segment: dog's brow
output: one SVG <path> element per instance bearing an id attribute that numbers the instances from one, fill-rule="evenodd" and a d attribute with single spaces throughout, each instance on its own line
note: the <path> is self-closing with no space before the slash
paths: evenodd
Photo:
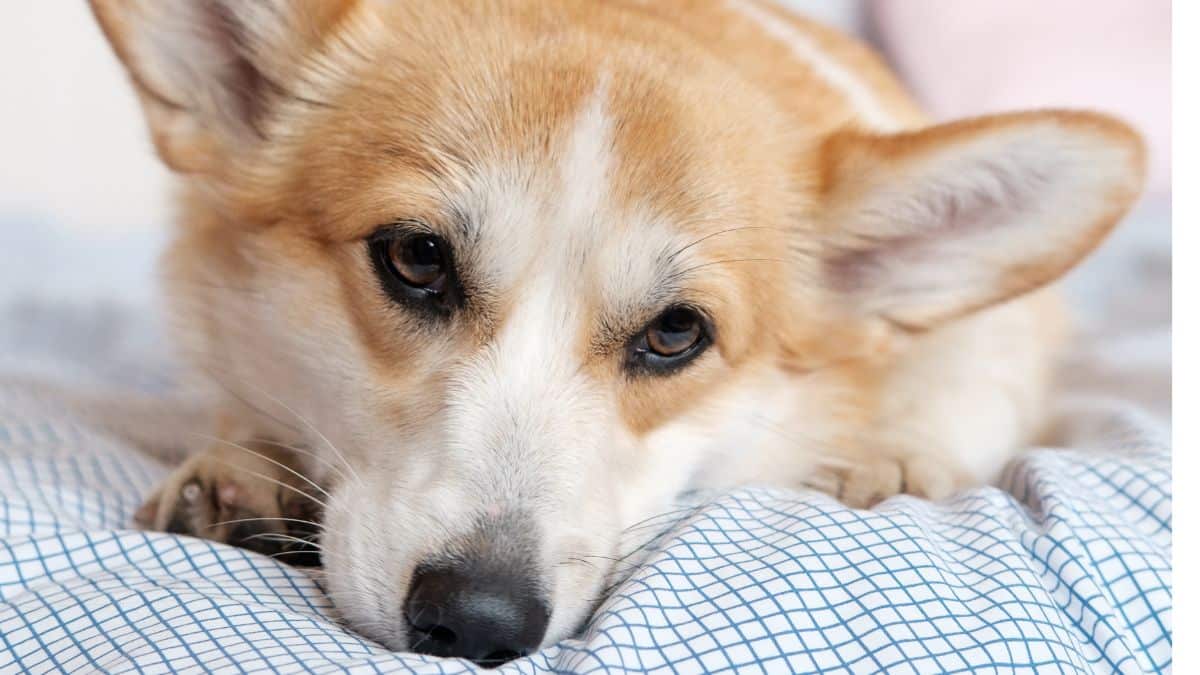
<path id="1" fill-rule="evenodd" d="M 601 310 L 589 348 L 593 354 L 609 354 L 623 347 L 630 338 L 640 332 L 652 318 L 672 304 L 684 300 L 687 294 L 678 274 L 678 263 L 660 252 L 652 256 L 654 270 L 646 284 L 630 284 L 619 293 L 612 295 Z"/>

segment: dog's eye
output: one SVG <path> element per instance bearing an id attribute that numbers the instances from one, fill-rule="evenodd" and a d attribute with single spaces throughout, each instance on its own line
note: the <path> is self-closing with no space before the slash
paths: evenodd
<path id="1" fill-rule="evenodd" d="M 387 228 L 373 236 L 369 241 L 372 264 L 384 287 L 395 300 L 438 313 L 448 312 L 460 300 L 450 247 L 442 238 L 427 232 L 398 232 Z"/>
<path id="2" fill-rule="evenodd" d="M 389 242 L 387 252 L 389 264 L 402 281 L 414 287 L 440 292 L 444 289 L 447 279 L 446 261 L 440 240 L 430 235 L 416 235 L 409 237 L 394 239 Z"/>
<path id="3" fill-rule="evenodd" d="M 690 308 L 678 307 L 669 310 L 660 316 L 647 332 L 647 341 L 649 349 L 658 356 L 675 357 L 685 352 L 696 344 L 701 336 L 702 330 L 700 317 Z"/>
<path id="4" fill-rule="evenodd" d="M 631 365 L 640 370 L 663 373 L 681 367 L 699 355 L 710 342 L 704 319 L 698 311 L 688 306 L 673 306 L 655 318 L 634 343 L 631 355 Z"/>

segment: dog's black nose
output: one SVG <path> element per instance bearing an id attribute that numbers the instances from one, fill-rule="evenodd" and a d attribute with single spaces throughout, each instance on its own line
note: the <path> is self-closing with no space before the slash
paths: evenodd
<path id="1" fill-rule="evenodd" d="M 544 638 L 550 614 L 534 584 L 511 575 L 487 574 L 469 566 L 462 569 L 448 568 L 419 568 L 414 576 L 405 605 L 405 614 L 411 631 L 410 648 L 415 652 L 439 656 L 466 658 L 484 667 L 495 667 L 534 651 Z"/>

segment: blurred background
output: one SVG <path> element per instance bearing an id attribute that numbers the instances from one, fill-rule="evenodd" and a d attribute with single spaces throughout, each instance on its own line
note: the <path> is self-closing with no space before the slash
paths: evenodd
<path id="1" fill-rule="evenodd" d="M 132 92 L 84 2 L 59 0 L 51 2 L 8 2 L 0 6 L 0 80 L 6 88 L 0 106 L 0 303 L 15 297 L 22 302 L 106 303 L 116 296 L 139 303 L 154 297 L 150 274 L 155 254 L 169 233 L 169 178 L 154 157 Z M 877 45 L 938 119 L 1026 107 L 1067 106 L 1095 108 L 1118 113 L 1139 127 L 1150 142 L 1152 171 L 1146 205 L 1159 227 L 1148 237 L 1169 237 L 1170 169 L 1170 70 L 1171 8 L 1169 0 L 793 0 L 784 3 L 863 37 Z"/>

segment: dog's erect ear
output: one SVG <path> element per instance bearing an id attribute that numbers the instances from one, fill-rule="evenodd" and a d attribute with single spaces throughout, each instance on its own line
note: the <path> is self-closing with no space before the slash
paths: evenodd
<path id="1" fill-rule="evenodd" d="M 157 151 L 166 164 L 181 172 L 203 172 L 210 169 L 223 151 L 262 136 L 261 126 L 272 105 L 282 97 L 300 98 L 305 93 L 290 90 L 304 59 L 356 3 L 348 0 L 89 0 L 100 25 L 131 76 L 143 105 Z"/>
<path id="2" fill-rule="evenodd" d="M 921 330 L 1035 289 L 1058 278 L 1094 248 L 1129 208 L 1142 188 L 1144 156 L 1141 138 L 1124 124 L 1103 115 L 1080 112 L 1048 111 L 1002 115 L 936 126 L 917 132 L 881 136 L 847 132 L 831 138 L 822 149 L 822 220 L 828 234 L 820 257 L 825 282 L 841 304 L 857 314 L 879 317 L 906 329 Z"/>

